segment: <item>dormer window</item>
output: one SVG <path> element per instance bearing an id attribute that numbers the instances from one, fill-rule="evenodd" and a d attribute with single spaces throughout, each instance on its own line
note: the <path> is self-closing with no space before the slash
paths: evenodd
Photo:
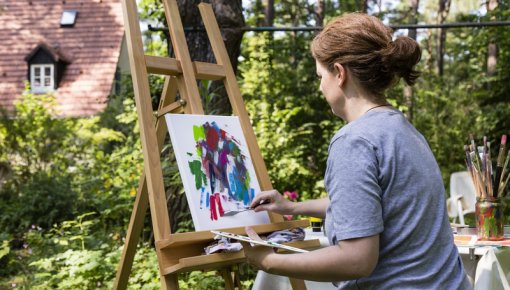
<path id="1" fill-rule="evenodd" d="M 31 71 L 30 73 L 31 77 L 30 79 L 31 89 L 33 93 L 45 93 L 53 91 L 55 87 L 54 82 L 55 77 L 54 76 L 54 64 L 41 64 L 39 65 L 35 64 L 30 66 Z"/>
<path id="2" fill-rule="evenodd" d="M 77 15 L 78 15 L 78 11 L 76 10 L 64 10 L 61 16 L 60 26 L 63 27 L 73 27 L 76 21 Z"/>
<path id="3" fill-rule="evenodd" d="M 30 54 L 25 57 L 28 65 L 28 80 L 30 81 L 32 93 L 45 93 L 53 91 L 57 89 L 59 83 L 63 76 L 65 68 L 70 62 L 59 50 L 58 46 L 51 47 L 45 44 L 40 44 L 35 48 L 34 48 Z"/>

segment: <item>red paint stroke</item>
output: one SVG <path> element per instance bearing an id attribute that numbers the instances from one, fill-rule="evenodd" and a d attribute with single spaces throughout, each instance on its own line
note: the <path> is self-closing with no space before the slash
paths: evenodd
<path id="1" fill-rule="evenodd" d="M 210 215 L 211 220 L 217 220 L 218 218 L 218 211 L 221 218 L 224 214 L 224 211 L 222 205 L 222 204 L 219 193 L 215 193 L 210 196 L 210 211 L 211 217 Z"/>
<path id="2" fill-rule="evenodd" d="M 227 132 L 222 129 L 220 129 L 220 131 L 221 139 L 224 140 L 227 138 Z"/>
<path id="3" fill-rule="evenodd" d="M 217 150 L 217 149 L 219 138 L 218 132 L 213 128 L 209 128 L 207 131 L 207 136 L 206 141 L 211 151 L 213 151 Z"/>

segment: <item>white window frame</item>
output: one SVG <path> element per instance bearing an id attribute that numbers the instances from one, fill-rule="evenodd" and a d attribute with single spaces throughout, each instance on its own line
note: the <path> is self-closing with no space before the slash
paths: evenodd
<path id="1" fill-rule="evenodd" d="M 50 92 L 54 90 L 54 77 L 55 69 L 53 64 L 32 64 L 30 67 L 30 84 L 32 93 L 45 93 Z M 38 76 L 39 80 L 39 85 L 36 85 L 36 78 L 35 73 L 36 69 L 40 69 L 40 75 Z M 50 68 L 50 74 L 46 76 L 45 72 L 46 68 Z M 45 85 L 45 79 L 49 79 L 49 85 Z"/>

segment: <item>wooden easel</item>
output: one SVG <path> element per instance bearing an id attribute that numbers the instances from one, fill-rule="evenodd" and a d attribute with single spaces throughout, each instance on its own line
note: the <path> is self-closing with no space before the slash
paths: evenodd
<path id="1" fill-rule="evenodd" d="M 114 289 L 126 289 L 139 237 L 141 233 L 148 205 L 150 207 L 162 289 L 178 289 L 177 273 L 199 270 L 218 270 L 225 280 L 226 289 L 242 289 L 239 280 L 232 277 L 233 267 L 245 260 L 243 252 L 202 255 L 203 249 L 213 238 L 213 234 L 207 231 L 184 233 L 171 233 L 160 160 L 160 152 L 167 133 L 166 122 L 160 119 L 166 113 L 204 114 L 196 79 L 223 80 L 234 114 L 239 117 L 259 182 L 261 190 L 270 190 L 272 186 L 251 126 L 221 34 L 210 4 L 200 3 L 199 8 L 217 63 L 192 62 L 189 53 L 176 0 L 163 0 L 165 12 L 176 58 L 149 56 L 144 54 L 137 10 L 136 0 L 122 0 L 129 56 L 144 158 L 144 172 L 140 179 L 138 191 L 129 225 L 124 248 L 117 272 Z M 282 216 L 270 213 L 270 224 L 253 226 L 258 233 L 263 233 L 300 226 L 305 228 L 310 223 L 306 220 L 284 222 Z M 148 73 L 166 75 L 165 83 L 155 121 L 151 101 L 148 78 Z M 318 240 L 296 242 L 292 245 L 304 248 L 319 246 Z M 291 279 L 293 289 L 306 289 L 303 280 Z M 225 229 L 233 233 L 244 234 L 244 228 Z M 180 100 L 176 100 L 177 89 L 180 94 Z"/>

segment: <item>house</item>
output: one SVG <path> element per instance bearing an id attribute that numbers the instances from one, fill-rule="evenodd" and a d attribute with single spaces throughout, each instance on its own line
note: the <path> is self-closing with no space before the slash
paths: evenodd
<path id="1" fill-rule="evenodd" d="M 53 93 L 56 97 L 60 114 L 74 117 L 94 115 L 105 108 L 108 96 L 118 88 L 116 80 L 123 73 L 129 73 L 129 64 L 125 42 L 121 0 L 0 0 L 0 107 L 8 110 L 12 109 L 14 101 L 23 93 L 26 80 L 30 82 L 31 92 L 35 94 Z"/>

